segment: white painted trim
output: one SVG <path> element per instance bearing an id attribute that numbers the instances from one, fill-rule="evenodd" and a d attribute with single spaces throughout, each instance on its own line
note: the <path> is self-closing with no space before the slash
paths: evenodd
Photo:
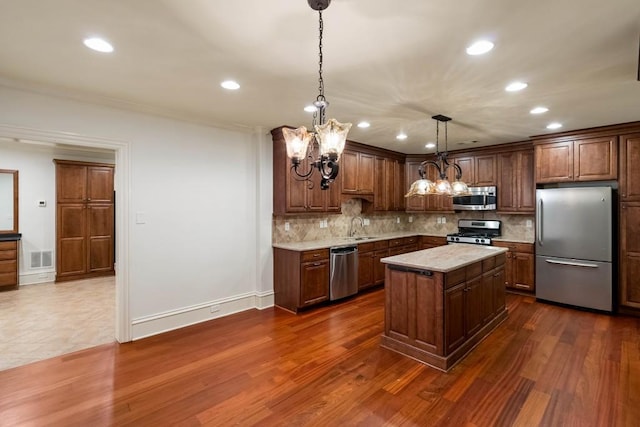
<path id="1" fill-rule="evenodd" d="M 20 274 L 19 281 L 19 286 L 31 285 L 36 284 L 49 283 L 55 281 L 55 271 L 39 271 L 35 272 L 27 273 Z"/>
<path id="2" fill-rule="evenodd" d="M 14 126 L 0 123 L 0 136 L 4 137 L 54 143 L 60 143 L 82 147 L 90 147 L 115 150 L 116 163 L 115 185 L 116 193 L 116 244 L 116 292 L 115 339 L 119 342 L 126 342 L 131 341 L 131 328 L 129 302 L 129 271 L 128 267 L 130 230 L 129 225 L 130 190 L 130 149 L 129 142 L 64 132 Z"/>
<path id="3" fill-rule="evenodd" d="M 131 324 L 132 338 L 136 340 L 185 327 L 191 325 L 226 316 L 236 313 L 256 308 L 263 309 L 267 307 L 269 299 L 273 300 L 273 292 L 260 294 L 254 293 L 248 293 L 242 294 L 232 297 L 224 298 L 151 315 L 133 319 Z M 211 307 L 217 307 L 215 312 L 211 312 Z"/>
<path id="4" fill-rule="evenodd" d="M 276 304 L 274 298 L 275 295 L 273 291 L 266 292 L 257 292 L 255 296 L 255 307 L 260 310 L 272 307 Z"/>

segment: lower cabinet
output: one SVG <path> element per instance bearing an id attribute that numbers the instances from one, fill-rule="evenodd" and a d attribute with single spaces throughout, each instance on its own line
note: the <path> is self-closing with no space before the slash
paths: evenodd
<path id="1" fill-rule="evenodd" d="M 382 345 L 445 371 L 449 369 L 506 317 L 504 277 L 505 254 L 500 254 L 447 273 L 417 270 L 391 265 L 386 266 L 385 299 L 385 332 L 382 338 Z"/>
<path id="2" fill-rule="evenodd" d="M 494 246 L 505 247 L 509 249 L 506 256 L 504 279 L 504 283 L 508 289 L 529 292 L 535 292 L 535 267 L 534 244 L 499 241 L 494 241 Z"/>
<path id="3" fill-rule="evenodd" d="M 358 289 L 363 290 L 384 283 L 384 264 L 379 260 L 388 256 L 388 240 L 383 241 L 369 242 L 358 245 Z"/>
<path id="4" fill-rule="evenodd" d="M 18 289 L 18 240 L 12 241 L 0 241 L 0 291 L 5 290 L 11 290 Z"/>
<path id="5" fill-rule="evenodd" d="M 636 311 L 640 308 L 640 282 L 638 279 L 640 276 L 640 240 L 638 237 L 640 234 L 640 202 L 625 202 L 620 204 L 620 252 L 619 256 L 620 284 L 620 305 L 622 309 L 630 308 Z"/>
<path id="6" fill-rule="evenodd" d="M 420 250 L 433 248 L 434 247 L 442 246 L 447 244 L 446 237 L 442 236 L 420 236 L 419 248 Z"/>
<path id="7" fill-rule="evenodd" d="M 329 300 L 329 276 L 330 272 L 329 255 L 329 249 L 324 249 L 305 251 L 295 251 L 278 248 L 274 248 L 274 282 L 275 304 L 280 307 L 295 312 L 302 308 Z"/>
<path id="8" fill-rule="evenodd" d="M 418 236 L 413 236 L 409 237 L 399 238 L 389 240 L 389 256 L 393 256 L 415 251 L 419 250 Z"/>

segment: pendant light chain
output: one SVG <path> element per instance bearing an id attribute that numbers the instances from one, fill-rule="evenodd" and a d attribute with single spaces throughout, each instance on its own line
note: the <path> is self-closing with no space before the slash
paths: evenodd
<path id="1" fill-rule="evenodd" d="M 319 52 L 318 56 L 319 58 L 318 64 L 319 68 L 319 77 L 318 81 L 319 85 L 318 88 L 319 94 L 317 100 L 321 105 L 319 108 L 319 124 L 321 125 L 325 123 L 325 112 L 326 100 L 324 94 L 323 67 L 323 50 L 322 52 L 323 44 L 322 45 L 323 37 L 323 30 L 324 30 L 322 14 L 322 10 L 319 10 L 319 42 L 318 46 Z"/>

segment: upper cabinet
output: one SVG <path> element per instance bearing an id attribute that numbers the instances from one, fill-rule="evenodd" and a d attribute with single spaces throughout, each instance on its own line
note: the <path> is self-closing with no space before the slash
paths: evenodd
<path id="1" fill-rule="evenodd" d="M 496 156 L 498 176 L 497 189 L 497 210 L 501 213 L 533 213 L 535 209 L 534 155 L 532 147 L 530 145 L 528 149 L 499 153 Z"/>
<path id="2" fill-rule="evenodd" d="M 372 195 L 374 192 L 374 178 L 375 156 L 371 154 L 345 149 L 340 158 L 340 169 L 339 178 L 342 183 L 342 193 L 355 195 L 362 194 Z"/>
<path id="3" fill-rule="evenodd" d="M 617 136 L 599 136 L 591 138 L 573 138 L 562 137 L 557 140 L 542 140 L 536 143 L 535 148 L 536 176 L 536 183 L 550 183 L 584 181 L 613 180 L 617 179 L 617 170 L 618 155 Z"/>
<path id="4" fill-rule="evenodd" d="M 620 136 L 620 183 L 619 192 L 621 201 L 640 201 L 640 133 L 633 133 Z"/>
<path id="5" fill-rule="evenodd" d="M 281 128 L 272 129 L 273 145 L 273 213 L 277 215 L 281 214 L 298 213 L 340 212 L 341 208 L 340 197 L 340 177 L 330 184 L 328 190 L 321 190 L 320 185 L 320 176 L 318 170 L 314 171 L 309 181 L 302 180 L 291 169 L 291 162 L 286 153 L 286 147 Z M 301 172 L 307 172 L 310 168 L 309 160 L 305 159 L 301 164 L 299 168 Z M 342 161 L 340 165 L 342 171 L 343 166 Z"/>
<path id="6" fill-rule="evenodd" d="M 377 156 L 375 160 L 374 175 L 375 179 L 374 186 L 374 211 L 401 211 L 405 209 L 404 194 L 404 183 L 405 164 L 396 159 Z"/>
<path id="7" fill-rule="evenodd" d="M 482 155 L 454 157 L 455 162 L 461 167 L 462 173 L 462 181 L 471 186 L 493 186 L 497 184 L 497 175 L 496 156 L 493 154 L 480 154 Z"/>
<path id="8" fill-rule="evenodd" d="M 406 212 L 453 212 L 452 198 L 450 197 L 432 194 L 424 196 L 413 196 L 405 199 Z M 408 192 L 410 187 L 413 182 L 420 178 L 419 169 L 421 162 L 425 160 L 425 157 L 415 158 L 411 157 L 407 159 L 405 167 L 405 188 L 404 193 Z M 431 165 L 426 166 L 426 178 L 435 183 L 439 176 L 437 169 Z M 452 166 L 447 169 L 447 179 L 453 183 L 455 176 L 454 166 Z M 432 159 L 433 155 L 428 158 Z"/>

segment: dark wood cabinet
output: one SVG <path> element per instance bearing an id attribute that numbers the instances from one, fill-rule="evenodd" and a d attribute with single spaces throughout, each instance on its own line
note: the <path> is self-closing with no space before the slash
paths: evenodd
<path id="1" fill-rule="evenodd" d="M 535 264 L 534 248 L 533 244 L 501 241 L 494 241 L 494 246 L 504 247 L 509 249 L 506 255 L 504 278 L 504 284 L 509 289 L 518 291 L 535 292 Z"/>
<path id="2" fill-rule="evenodd" d="M 479 154 L 477 155 L 471 155 L 455 156 L 453 157 L 456 163 L 461 167 L 462 173 L 462 179 L 467 185 L 474 186 L 492 186 L 497 184 L 497 175 L 496 158 L 495 154 Z M 455 178 L 455 173 L 454 175 L 450 178 Z"/>
<path id="3" fill-rule="evenodd" d="M 433 194 L 423 196 L 413 196 L 405 199 L 405 210 L 408 212 L 453 212 L 453 203 L 451 197 L 444 196 Z M 408 159 L 405 165 L 405 195 L 414 181 L 420 178 L 419 169 L 422 160 L 418 160 Z M 436 168 L 430 165 L 425 169 L 426 178 L 435 183 L 440 178 Z M 453 183 L 455 172 L 453 167 L 450 167 L 447 172 L 447 178 Z"/>
<path id="4" fill-rule="evenodd" d="M 342 154 L 340 160 L 340 165 L 341 171 L 339 175 L 342 183 L 342 194 L 362 194 L 373 195 L 374 188 L 375 156 L 371 154 L 349 150 L 345 150 Z"/>
<path id="5" fill-rule="evenodd" d="M 393 256 L 415 251 L 419 250 L 418 236 L 413 236 L 409 237 L 399 238 L 389 240 L 389 256 Z"/>
<path id="6" fill-rule="evenodd" d="M 56 160 L 56 243 L 57 250 L 56 281 L 65 281 L 97 276 L 114 274 L 114 185 L 113 181 L 114 165 Z"/>
<path id="7" fill-rule="evenodd" d="M 500 153 L 496 155 L 498 175 L 497 192 L 497 210 L 502 213 L 526 213 L 533 214 L 535 210 L 534 154 L 532 148 L 527 150 Z"/>
<path id="8" fill-rule="evenodd" d="M 446 237 L 442 236 L 420 236 L 419 245 L 419 250 L 434 248 L 432 247 L 442 246 L 447 244 Z"/>
<path id="9" fill-rule="evenodd" d="M 371 287 L 375 285 L 375 246 L 374 242 L 369 242 L 358 245 L 358 289 L 361 290 Z"/>
<path id="10" fill-rule="evenodd" d="M 9 241 L 0 241 L 0 291 L 9 290 L 13 290 L 18 288 L 19 279 L 18 276 L 19 265 L 18 250 L 18 240 L 13 240 Z"/>
<path id="11" fill-rule="evenodd" d="M 640 202 L 622 202 L 620 208 L 620 303 L 621 307 L 631 308 L 636 310 L 640 309 L 640 230 Z"/>
<path id="12" fill-rule="evenodd" d="M 549 183 L 583 181 L 612 180 L 617 179 L 617 170 L 618 155 L 617 136 L 600 136 L 591 138 L 561 138 L 557 141 L 553 140 L 549 142 L 541 141 L 535 144 L 536 178 L 536 183 Z"/>
<path id="13" fill-rule="evenodd" d="M 329 299 L 329 276 L 330 272 L 329 255 L 329 249 L 321 249 L 305 251 L 296 251 L 279 248 L 274 248 L 274 282 L 275 304 L 280 307 L 295 312 L 302 308 L 317 304 Z"/>
<path id="14" fill-rule="evenodd" d="M 302 180 L 291 168 L 291 162 L 286 153 L 286 145 L 281 128 L 272 129 L 273 147 L 273 213 L 277 215 L 292 213 L 304 213 L 341 212 L 341 199 L 340 178 L 330 184 L 328 190 L 321 190 L 320 185 L 321 178 L 318 171 L 314 171 L 309 181 Z M 304 173 L 310 170 L 309 160 L 304 158 L 299 167 L 299 172 Z M 341 172 L 343 166 L 341 162 Z"/>
<path id="15" fill-rule="evenodd" d="M 620 201 L 625 202 L 631 202 L 640 201 L 640 133 L 633 133 L 620 136 L 620 188 L 619 186 Z"/>
<path id="16" fill-rule="evenodd" d="M 501 280 L 500 273 L 503 269 L 505 255 L 501 254 L 446 273 L 386 265 L 385 313 L 385 332 L 382 338 L 381 345 L 429 364 L 443 370 L 447 370 L 460 359 L 501 321 L 506 317 L 504 302 L 504 285 L 500 282 L 501 288 L 495 285 L 496 281 Z"/>

